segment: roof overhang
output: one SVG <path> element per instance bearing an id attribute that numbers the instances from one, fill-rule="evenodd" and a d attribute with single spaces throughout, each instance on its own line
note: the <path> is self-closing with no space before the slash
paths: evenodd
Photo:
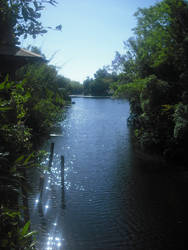
<path id="1" fill-rule="evenodd" d="M 0 72 L 5 73 L 10 73 L 14 72 L 19 68 L 25 65 L 25 64 L 39 62 L 47 62 L 47 60 L 45 58 L 38 54 L 32 52 L 25 49 L 20 48 L 16 46 L 14 47 L 5 46 L 1 46 L 0 49 Z"/>

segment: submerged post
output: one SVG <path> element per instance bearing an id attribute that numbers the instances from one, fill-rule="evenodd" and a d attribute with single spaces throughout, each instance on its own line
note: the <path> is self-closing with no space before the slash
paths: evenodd
<path id="1" fill-rule="evenodd" d="M 53 157 L 54 151 L 54 143 L 51 143 L 50 151 L 49 164 L 48 169 L 50 172 L 51 169 Z"/>
<path id="2" fill-rule="evenodd" d="M 65 197 L 64 182 L 64 156 L 61 156 L 61 186 L 62 190 L 61 194 L 62 208 L 65 209 L 66 208 L 65 203 Z"/>
<path id="3" fill-rule="evenodd" d="M 41 202 L 42 198 L 43 191 L 44 183 L 44 177 L 42 174 L 40 177 L 39 187 L 40 193 L 39 199 Z"/>
<path id="4" fill-rule="evenodd" d="M 61 186 L 64 191 L 64 156 L 61 156 Z"/>

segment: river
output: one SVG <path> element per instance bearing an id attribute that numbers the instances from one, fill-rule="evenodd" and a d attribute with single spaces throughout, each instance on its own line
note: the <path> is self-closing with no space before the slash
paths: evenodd
<path id="1" fill-rule="evenodd" d="M 51 173 L 45 173 L 43 192 L 40 194 L 39 188 L 43 173 L 34 172 L 31 179 L 32 193 L 28 196 L 32 229 L 38 231 L 37 249 L 53 250 L 57 249 L 68 250 L 164 250 L 170 249 L 179 250 L 188 249 L 186 243 L 187 235 L 186 230 L 188 223 L 188 206 L 187 201 L 188 171 L 179 171 L 157 167 L 155 160 L 141 161 L 134 152 L 131 142 L 130 132 L 126 122 L 129 115 L 129 103 L 125 100 L 113 100 L 109 98 L 73 98 L 74 104 L 67 109 L 65 120 L 61 124 L 61 129 L 56 135 L 52 135 L 47 144 L 48 151 L 51 143 L 55 143 Z M 64 190 L 62 190 L 60 160 L 62 154 L 65 160 L 65 170 L 64 174 L 65 184 Z"/>

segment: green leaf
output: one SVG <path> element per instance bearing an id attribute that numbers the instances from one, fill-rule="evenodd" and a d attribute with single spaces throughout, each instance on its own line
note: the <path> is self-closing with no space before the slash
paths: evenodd
<path id="1" fill-rule="evenodd" d="M 36 232 L 38 231 L 33 231 L 31 232 L 27 233 L 29 234 L 24 235 L 24 238 L 28 238 L 38 233 Z"/>
<path id="2" fill-rule="evenodd" d="M 20 232 L 23 237 L 25 237 L 27 234 L 31 223 L 30 222 L 29 220 L 24 226 L 22 230 L 21 228 L 21 232 Z"/>
<path id="3" fill-rule="evenodd" d="M 5 89 L 6 81 L 5 81 L 1 83 L 0 84 L 0 90 L 1 90 Z"/>
<path id="4" fill-rule="evenodd" d="M 20 162 L 24 159 L 24 155 L 20 156 L 20 157 L 16 159 L 15 163 L 19 163 Z"/>
<path id="5" fill-rule="evenodd" d="M 33 153 L 31 153 L 25 160 L 23 164 L 24 165 L 26 165 L 33 156 Z"/>
<path id="6" fill-rule="evenodd" d="M 0 111 L 4 112 L 10 110 L 12 110 L 12 107 L 0 107 Z"/>

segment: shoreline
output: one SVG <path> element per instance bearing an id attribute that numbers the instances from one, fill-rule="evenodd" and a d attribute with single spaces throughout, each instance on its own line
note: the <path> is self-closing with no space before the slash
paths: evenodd
<path id="1" fill-rule="evenodd" d="M 78 95 L 69 95 L 70 98 L 112 98 L 112 96 L 92 96 Z"/>

